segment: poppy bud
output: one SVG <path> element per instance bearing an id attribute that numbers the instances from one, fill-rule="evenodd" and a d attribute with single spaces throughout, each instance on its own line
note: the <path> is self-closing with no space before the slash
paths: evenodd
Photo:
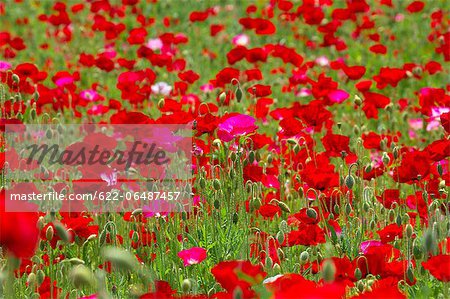
<path id="1" fill-rule="evenodd" d="M 413 229 L 412 225 L 408 223 L 405 228 L 405 233 L 408 239 L 411 238 L 411 237 L 413 233 Z"/>
<path id="2" fill-rule="evenodd" d="M 39 101 L 38 100 L 40 96 L 40 95 L 38 91 L 35 91 L 33 95 L 35 101 Z"/>
<path id="3" fill-rule="evenodd" d="M 220 139 L 215 139 L 212 144 L 216 147 L 219 147 L 217 148 L 221 147 L 222 143 Z"/>
<path id="4" fill-rule="evenodd" d="M 52 133 L 51 129 L 48 129 L 46 132 L 46 136 L 49 140 L 50 139 L 53 137 L 53 133 Z"/>
<path id="5" fill-rule="evenodd" d="M 351 174 L 349 176 L 348 174 L 346 178 L 345 179 L 345 183 L 348 189 L 352 189 L 355 183 L 355 180 Z"/>
<path id="6" fill-rule="evenodd" d="M 251 165 L 252 163 L 253 165 L 253 163 L 255 160 L 255 153 L 254 151 L 250 151 L 249 154 L 248 158 Z"/>
<path id="7" fill-rule="evenodd" d="M 408 278 L 409 282 L 413 282 L 414 280 L 414 276 L 413 272 L 412 267 L 413 266 L 409 265 L 406 272 L 407 276 L 407 280 Z"/>
<path id="8" fill-rule="evenodd" d="M 355 95 L 354 98 L 354 104 L 358 106 L 361 106 L 362 102 L 362 99 L 357 95 Z"/>
<path id="9" fill-rule="evenodd" d="M 41 285 L 45 278 L 45 274 L 44 274 L 43 270 L 38 270 L 36 274 L 37 281 L 39 285 Z"/>
<path id="10" fill-rule="evenodd" d="M 203 177 L 199 179 L 199 184 L 202 189 L 204 189 L 206 186 L 206 181 Z"/>
<path id="11" fill-rule="evenodd" d="M 308 208 L 306 214 L 307 212 L 307 216 L 310 218 L 315 219 L 317 218 L 317 212 L 314 210 L 316 209 Z"/>
<path id="12" fill-rule="evenodd" d="M 402 219 L 399 213 L 396 218 L 396 221 L 395 221 L 398 226 L 401 226 L 402 224 Z"/>
<path id="13" fill-rule="evenodd" d="M 157 105 L 159 109 L 162 109 L 164 107 L 165 103 L 165 99 L 163 98 L 162 98 L 158 101 Z"/>
<path id="14" fill-rule="evenodd" d="M 107 247 L 102 250 L 102 254 L 105 260 L 111 262 L 111 264 L 120 270 L 131 271 L 136 268 L 137 264 L 136 257 L 135 259 L 134 255 L 127 251 L 114 247 Z"/>
<path id="15" fill-rule="evenodd" d="M 76 265 L 70 272 L 69 276 L 71 281 L 75 287 L 75 288 L 80 289 L 87 285 L 87 287 L 92 286 L 92 285 L 95 280 L 93 274 L 90 270 L 89 268 L 84 265 Z"/>
<path id="16" fill-rule="evenodd" d="M 289 231 L 289 228 L 287 222 L 284 220 L 282 220 L 279 225 L 280 232 L 281 231 L 285 233 Z"/>
<path id="17" fill-rule="evenodd" d="M 138 215 L 142 213 L 142 208 L 139 208 L 135 209 L 132 213 L 133 217 L 134 216 Z"/>
<path id="18" fill-rule="evenodd" d="M 241 299 L 245 298 L 243 296 L 243 292 L 241 288 L 240 287 L 236 287 L 233 292 L 233 294 L 232 298 L 235 299 Z"/>
<path id="19" fill-rule="evenodd" d="M 235 91 L 235 95 L 238 103 L 240 103 L 243 95 L 243 93 L 240 87 L 238 86 Z"/>
<path id="20" fill-rule="evenodd" d="M 238 213 L 236 212 L 234 212 L 232 220 L 234 224 L 237 224 L 239 219 Z"/>
<path id="21" fill-rule="evenodd" d="M 357 284 L 357 288 L 359 292 L 363 292 L 365 288 L 365 286 L 363 282 L 364 281 L 358 281 Z"/>
<path id="22" fill-rule="evenodd" d="M 370 173 L 372 170 L 372 166 L 373 165 L 369 164 L 365 167 L 365 172 L 368 173 Z"/>
<path id="23" fill-rule="evenodd" d="M 325 282 L 329 283 L 333 282 L 335 278 L 336 268 L 335 264 L 334 263 L 331 259 L 324 260 L 322 272 L 322 276 Z"/>
<path id="24" fill-rule="evenodd" d="M 348 202 L 345 207 L 345 211 L 347 216 L 349 216 L 351 214 L 352 210 L 352 208 L 350 204 Z"/>
<path id="25" fill-rule="evenodd" d="M 37 222 L 37 226 L 39 230 L 42 230 L 45 226 L 45 218 L 42 216 L 40 216 Z"/>
<path id="26" fill-rule="evenodd" d="M 279 231 L 276 236 L 277 240 L 280 243 L 278 244 L 282 244 L 284 242 L 285 238 L 285 234 L 281 231 Z"/>
<path id="27" fill-rule="evenodd" d="M 226 99 L 226 94 L 225 92 L 221 92 L 219 96 L 219 102 L 221 106 L 225 101 Z"/>
<path id="28" fill-rule="evenodd" d="M 84 264 L 86 263 L 82 260 L 78 258 L 72 258 L 68 260 L 72 265 L 79 265 Z"/>
<path id="29" fill-rule="evenodd" d="M 70 236 L 68 232 L 64 226 L 59 222 L 56 222 L 54 225 L 54 226 L 56 230 L 57 235 L 59 236 L 61 240 L 65 242 L 69 242 L 70 240 Z"/>
<path id="30" fill-rule="evenodd" d="M 414 257 L 416 260 L 420 260 L 423 256 L 422 247 L 417 244 L 417 239 L 415 239 L 413 243 L 413 253 Z"/>
<path id="31" fill-rule="evenodd" d="M 34 288 L 37 282 L 37 278 L 35 273 L 30 273 L 27 278 L 27 283 L 28 287 Z"/>
<path id="32" fill-rule="evenodd" d="M 360 135 L 361 130 L 360 129 L 356 124 L 353 128 L 353 133 L 356 135 Z"/>
<path id="33" fill-rule="evenodd" d="M 271 257 L 269 256 L 267 256 L 265 260 L 265 264 L 267 268 L 270 268 L 268 269 L 272 268 L 273 264 L 273 261 Z"/>
<path id="34" fill-rule="evenodd" d="M 362 277 L 362 273 L 360 269 L 361 268 L 356 268 L 354 272 L 354 275 L 357 280 L 360 280 Z"/>
<path id="35" fill-rule="evenodd" d="M 213 186 L 216 191 L 220 190 L 221 188 L 221 184 L 219 180 L 218 179 L 214 179 L 213 182 Z"/>
<path id="36" fill-rule="evenodd" d="M 389 164 L 390 160 L 390 158 L 386 152 L 383 152 L 382 159 L 383 164 L 386 166 Z"/>
<path id="37" fill-rule="evenodd" d="M 191 290 L 192 286 L 192 284 L 190 280 L 188 279 L 184 279 L 182 282 L 181 286 L 183 293 L 187 293 Z"/>
<path id="38" fill-rule="evenodd" d="M 49 226 L 46 231 L 46 239 L 49 240 L 49 241 L 53 239 L 54 234 L 54 230 L 52 226 Z"/>
<path id="39" fill-rule="evenodd" d="M 333 209 L 335 214 L 340 214 L 340 208 L 338 204 L 335 204 Z"/>
<path id="40" fill-rule="evenodd" d="M 426 253 L 431 253 L 434 251 L 435 245 L 435 238 L 434 234 L 432 230 L 429 229 L 425 232 L 424 237 L 424 248 Z"/>
<path id="41" fill-rule="evenodd" d="M 307 262 L 308 262 L 309 258 L 309 253 L 307 251 L 303 251 L 300 255 L 300 259 L 303 264 Z"/>
<path id="42" fill-rule="evenodd" d="M 278 207 L 283 211 L 287 213 L 290 213 L 291 211 L 289 207 L 283 202 L 278 202 Z"/>
<path id="43" fill-rule="evenodd" d="M 370 205 L 366 202 L 364 202 L 363 205 L 363 210 L 366 214 L 369 210 L 370 208 Z"/>
<path id="44" fill-rule="evenodd" d="M 279 264 L 277 263 L 275 263 L 273 267 L 274 272 L 277 273 L 281 273 L 281 268 Z"/>
<path id="45" fill-rule="evenodd" d="M 12 79 L 15 84 L 19 84 L 20 83 L 20 79 L 18 75 L 17 74 L 13 74 L 12 77 Z"/>
<path id="46" fill-rule="evenodd" d="M 220 204 L 219 200 L 216 199 L 216 201 L 215 199 L 213 204 L 216 209 L 220 209 Z"/>
<path id="47" fill-rule="evenodd" d="M 237 160 L 237 156 L 236 152 L 232 151 L 234 152 L 231 152 L 230 157 L 230 159 L 232 162 L 236 162 Z"/>
<path id="48" fill-rule="evenodd" d="M 138 235 L 137 231 L 133 231 L 132 238 L 131 238 L 134 243 L 137 243 L 139 240 L 139 233 Z"/>
<path id="49" fill-rule="evenodd" d="M 438 162 L 437 169 L 437 170 L 440 176 L 442 177 L 443 171 L 442 165 L 439 163 Z"/>
<path id="50" fill-rule="evenodd" d="M 394 159 L 397 159 L 399 154 L 399 150 L 398 147 L 394 147 L 393 152 Z"/>
<path id="51" fill-rule="evenodd" d="M 390 209 L 388 213 L 388 217 L 390 222 L 394 222 L 393 221 L 395 218 L 395 211 L 392 209 Z"/>
<path id="52" fill-rule="evenodd" d="M 271 154 L 270 153 L 267 157 L 267 161 L 270 165 L 273 161 L 273 158 Z"/>

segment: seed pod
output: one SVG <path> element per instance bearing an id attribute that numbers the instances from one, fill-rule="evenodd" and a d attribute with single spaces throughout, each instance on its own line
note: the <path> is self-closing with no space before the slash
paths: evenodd
<path id="1" fill-rule="evenodd" d="M 334 263 L 331 259 L 324 260 L 322 272 L 322 276 L 325 282 L 329 283 L 333 282 L 335 278 L 336 268 L 335 264 Z"/>

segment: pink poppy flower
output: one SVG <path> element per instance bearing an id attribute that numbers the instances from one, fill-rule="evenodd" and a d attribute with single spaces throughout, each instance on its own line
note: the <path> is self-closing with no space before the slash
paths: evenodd
<path id="1" fill-rule="evenodd" d="M 11 68 L 11 64 L 5 61 L 0 61 L 0 71 L 6 71 L 10 69 Z"/>
<path id="2" fill-rule="evenodd" d="M 228 118 L 218 126 L 218 136 L 222 141 L 227 142 L 231 141 L 236 137 L 245 135 L 253 132 L 259 127 L 255 125 L 255 118 L 248 115 L 239 114 Z"/>
<path id="3" fill-rule="evenodd" d="M 178 253 L 178 255 L 183 261 L 184 266 L 188 266 L 200 263 L 201 262 L 207 257 L 207 252 L 204 248 L 198 247 L 194 247 L 189 249 L 183 250 Z"/>

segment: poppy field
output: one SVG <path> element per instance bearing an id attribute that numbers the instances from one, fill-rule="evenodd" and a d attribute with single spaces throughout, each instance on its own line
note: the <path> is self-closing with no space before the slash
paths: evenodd
<path id="1" fill-rule="evenodd" d="M 450 3 L 444 0 L 230 0 L 99 0 L 75 1 L 1 0 L 0 5 L 0 182 L 0 298 L 137 298 L 230 298 L 234 299 L 345 298 L 450 298 L 450 203 L 448 194 L 450 183 Z M 12 193 L 37 194 L 44 191 L 62 201 L 58 209 L 45 207 L 45 197 L 36 204 L 23 200 L 11 207 Z M 64 154 L 25 160 L 27 145 L 45 146 L 48 140 L 57 140 Z M 68 192 L 92 190 L 95 204 L 71 201 Z M 115 150 L 111 164 L 99 166 L 83 154 L 97 151 L 101 157 Z M 141 140 L 154 140 L 145 166 L 136 147 L 144 146 Z M 110 211 L 97 208 L 110 196 L 118 198 Z M 157 210 L 153 203 L 179 200 L 170 208 Z M 168 189 L 167 177 L 178 184 L 185 177 L 182 189 Z M 77 149 L 79 161 L 69 159 Z M 145 202 L 142 206 L 133 206 L 138 200 Z M 87 184 L 76 188 L 76 181 Z"/>

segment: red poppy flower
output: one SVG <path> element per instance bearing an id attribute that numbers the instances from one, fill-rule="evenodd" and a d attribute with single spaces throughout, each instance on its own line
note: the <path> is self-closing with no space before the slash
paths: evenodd
<path id="1" fill-rule="evenodd" d="M 391 206 L 395 203 L 401 203 L 402 201 L 400 198 L 400 191 L 397 189 L 385 189 L 383 192 L 382 196 L 376 196 L 377 200 L 381 203 L 384 204 L 382 205 L 388 209 L 394 208 Z"/>
<path id="2" fill-rule="evenodd" d="M 430 158 L 429 154 L 425 151 L 411 151 L 413 152 L 408 152 L 402 157 L 400 166 L 394 169 L 393 179 L 401 183 L 411 183 L 416 181 L 420 178 L 425 179 L 430 172 Z"/>
<path id="3" fill-rule="evenodd" d="M 384 67 L 380 69 L 379 75 L 373 77 L 374 81 L 377 82 L 377 88 L 380 89 L 384 89 L 387 85 L 391 85 L 392 87 L 396 87 L 399 81 L 406 77 L 406 73 L 407 72 L 402 69 L 394 68 Z"/>
<path id="4" fill-rule="evenodd" d="M 253 265 L 248 261 L 240 261 L 224 261 L 219 263 L 212 268 L 211 271 L 217 282 L 230 294 L 232 294 L 236 288 L 240 288 L 243 293 L 243 298 L 254 298 L 255 292 L 251 288 L 251 286 L 261 283 L 266 275 L 259 265 Z"/>
<path id="5" fill-rule="evenodd" d="M 336 134 L 331 133 L 333 132 L 329 132 L 322 138 L 322 142 L 325 148 L 327 154 L 331 157 L 341 157 L 343 152 L 347 154 L 347 155 L 351 153 L 349 146 L 350 138 L 347 136 Z"/>
<path id="6" fill-rule="evenodd" d="M 249 87 L 247 91 L 251 94 L 257 97 L 264 97 L 269 95 L 272 94 L 271 87 L 270 85 L 266 85 L 256 84 L 255 86 Z"/>
<path id="7" fill-rule="evenodd" d="M 0 192 L 0 246 L 4 247 L 9 252 L 18 258 L 28 258 L 34 255 L 39 237 L 39 232 L 37 228 L 38 214 L 31 212 L 6 212 L 6 204 L 5 191 L 3 188 Z"/>
<path id="8" fill-rule="evenodd" d="M 380 240 L 384 243 L 386 243 L 394 241 L 397 237 L 400 239 L 403 237 L 403 227 L 396 224 L 391 224 L 386 226 L 382 229 L 377 231 L 377 233 L 380 237 Z"/>
<path id="9" fill-rule="evenodd" d="M 427 270 L 437 279 L 444 282 L 450 282 L 450 255 L 447 255 L 441 254 L 432 257 L 425 262 L 422 262 L 422 266 Z"/>
<path id="10" fill-rule="evenodd" d="M 248 18 L 240 18 L 239 23 L 246 29 L 251 29 L 255 30 L 255 33 L 259 35 L 270 35 L 275 33 L 276 32 L 276 28 L 272 22 L 268 20 L 260 18 L 250 18 L 246 17 Z"/>
<path id="11" fill-rule="evenodd" d="M 387 49 L 384 45 L 380 44 L 378 44 L 373 46 L 372 46 L 368 49 L 372 52 L 376 54 L 383 54 L 383 55 L 387 53 Z"/>
<path id="12" fill-rule="evenodd" d="M 426 4 L 421 1 L 415 1 L 411 3 L 406 8 L 408 12 L 412 13 L 416 13 L 422 11 Z"/>
<path id="13" fill-rule="evenodd" d="M 357 80 L 361 78 L 365 73 L 366 72 L 366 68 L 363 66 L 353 66 L 351 67 L 344 65 L 342 69 L 347 76 L 352 80 Z"/>
<path id="14" fill-rule="evenodd" d="M 370 92 L 366 92 L 364 93 L 365 101 L 364 99 L 362 110 L 364 111 L 367 118 L 371 118 L 378 119 L 378 109 L 383 108 L 384 108 L 390 103 L 390 99 L 388 97 L 378 93 Z"/>
<path id="15" fill-rule="evenodd" d="M 446 132 L 450 134 L 450 112 L 445 113 L 441 114 L 440 118 L 442 127 L 443 127 Z"/>

